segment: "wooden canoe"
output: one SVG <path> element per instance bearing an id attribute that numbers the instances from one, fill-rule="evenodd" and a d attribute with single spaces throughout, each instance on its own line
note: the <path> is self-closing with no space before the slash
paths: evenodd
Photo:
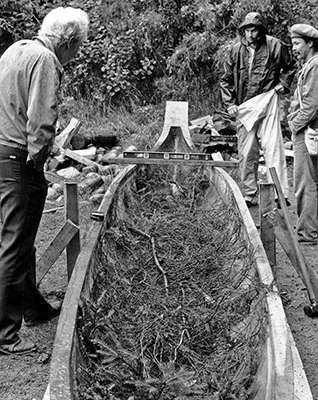
<path id="1" fill-rule="evenodd" d="M 286 319 L 281 299 L 276 288 L 270 265 L 257 230 L 237 184 L 223 168 L 211 166 L 207 166 L 210 188 L 208 206 L 213 208 L 218 196 L 232 209 L 238 213 L 242 222 L 241 233 L 252 247 L 257 274 L 260 281 L 265 289 L 265 305 L 268 317 L 267 322 L 266 336 L 262 353 L 253 384 L 253 394 L 250 398 L 254 400 L 312 400 L 312 395 L 299 354 Z M 81 363 L 85 363 L 82 344 L 80 343 L 77 322 L 81 302 L 83 298 L 89 298 L 92 294 L 96 272 L 96 260 L 99 249 L 98 245 L 105 229 L 111 227 L 114 212 L 121 198 L 121 192 L 133 182 L 138 167 L 132 164 L 123 168 L 111 184 L 98 210 L 99 215 L 103 215 L 103 219 L 99 221 L 93 221 L 85 243 L 79 255 L 66 292 L 56 334 L 51 362 L 49 382 L 44 400 L 75 400 L 80 399 L 77 374 Z M 186 102 L 167 102 L 166 112 L 163 131 L 152 151 L 187 152 L 194 152 L 195 149 L 188 130 L 188 106 Z"/>

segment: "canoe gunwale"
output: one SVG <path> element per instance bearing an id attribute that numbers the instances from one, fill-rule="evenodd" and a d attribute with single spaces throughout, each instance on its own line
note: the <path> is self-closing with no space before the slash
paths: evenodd
<path id="1" fill-rule="evenodd" d="M 290 330 L 282 303 L 267 256 L 256 227 L 239 188 L 237 184 L 229 174 L 219 167 L 212 168 L 227 184 L 235 199 L 239 211 L 243 220 L 249 240 L 255 250 L 254 254 L 259 278 L 267 288 L 266 301 L 269 316 L 268 339 L 266 346 L 266 362 L 267 366 L 266 371 L 263 371 L 266 381 L 260 396 L 257 392 L 253 400 L 313 400 L 311 391 L 302 363 L 299 353 Z"/>
<path id="2" fill-rule="evenodd" d="M 74 339 L 78 309 L 82 288 L 88 271 L 92 262 L 93 255 L 97 240 L 104 226 L 99 222 L 93 221 L 86 238 L 85 243 L 79 255 L 64 298 L 61 314 L 57 328 L 53 349 L 52 360 L 50 369 L 49 392 L 50 400 L 73 400 L 73 391 L 74 383 L 70 374 L 74 348 L 72 346 Z M 115 195 L 123 182 L 131 176 L 136 168 L 134 165 L 129 165 L 118 174 L 109 187 L 97 211 L 106 216 Z"/>

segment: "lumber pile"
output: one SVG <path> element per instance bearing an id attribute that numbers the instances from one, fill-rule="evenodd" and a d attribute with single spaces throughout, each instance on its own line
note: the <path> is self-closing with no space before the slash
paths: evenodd
<path id="1" fill-rule="evenodd" d="M 110 159 L 118 157 L 123 151 L 122 147 L 118 145 L 118 140 L 114 137 L 99 137 L 89 140 L 78 134 L 82 125 L 80 121 L 73 117 L 69 124 L 60 134 L 56 136 L 54 148 L 54 156 L 50 157 L 46 163 L 45 168 L 45 172 L 46 178 L 49 183 L 47 201 L 56 203 L 58 205 L 64 202 L 64 183 L 77 183 L 79 195 L 81 199 L 91 202 L 96 206 L 100 203 L 110 183 L 121 167 L 109 162 Z M 133 145 L 124 150 L 137 150 Z"/>

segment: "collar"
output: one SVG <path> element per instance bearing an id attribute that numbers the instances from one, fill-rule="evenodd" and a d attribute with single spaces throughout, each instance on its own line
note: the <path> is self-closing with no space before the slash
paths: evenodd
<path id="1" fill-rule="evenodd" d="M 54 55 L 57 61 L 58 65 L 58 67 L 62 73 L 64 70 L 64 69 L 62 65 L 58 59 L 55 53 L 54 47 L 52 42 L 48 37 L 42 36 L 35 36 L 34 39 L 35 40 L 37 41 L 52 52 Z"/>
<path id="2" fill-rule="evenodd" d="M 254 50 L 256 50 L 260 47 L 261 47 L 262 44 L 266 43 L 266 35 L 262 35 L 257 42 L 255 48 L 254 46 Z M 241 36 L 241 43 L 246 47 L 251 47 L 247 42 L 245 38 L 246 37 Z"/>

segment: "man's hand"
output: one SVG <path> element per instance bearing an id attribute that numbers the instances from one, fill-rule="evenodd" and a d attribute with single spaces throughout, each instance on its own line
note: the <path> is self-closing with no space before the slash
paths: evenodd
<path id="1" fill-rule="evenodd" d="M 54 143 L 51 150 L 51 155 L 52 157 L 57 156 L 60 154 L 61 154 L 61 148 L 57 145 Z"/>
<path id="2" fill-rule="evenodd" d="M 312 140 L 317 141 L 318 141 L 318 132 L 313 129 L 309 127 L 306 130 L 307 137 Z"/>
<path id="3" fill-rule="evenodd" d="M 276 93 L 280 94 L 283 94 L 285 90 L 284 86 L 281 84 L 277 84 L 279 85 L 276 85 L 274 89 L 276 92 Z"/>
<path id="4" fill-rule="evenodd" d="M 232 117 L 235 117 L 237 115 L 238 111 L 238 106 L 234 105 L 229 107 L 228 106 L 227 112 L 228 110 L 228 114 Z"/>

